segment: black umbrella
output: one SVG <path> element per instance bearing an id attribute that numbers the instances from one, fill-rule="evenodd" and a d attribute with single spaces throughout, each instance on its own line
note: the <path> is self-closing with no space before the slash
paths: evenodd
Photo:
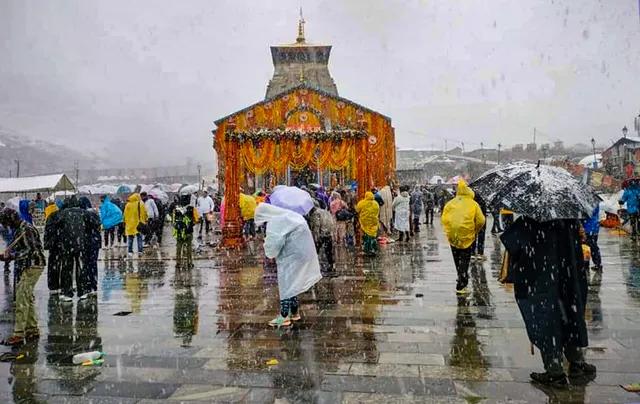
<path id="1" fill-rule="evenodd" d="M 518 164 L 505 166 L 492 170 L 475 181 L 471 186 L 474 191 L 479 192 L 491 206 L 508 209 L 541 222 L 559 219 L 584 219 L 589 218 L 601 199 L 586 185 L 580 182 L 564 169 L 552 166 L 528 164 Z"/>

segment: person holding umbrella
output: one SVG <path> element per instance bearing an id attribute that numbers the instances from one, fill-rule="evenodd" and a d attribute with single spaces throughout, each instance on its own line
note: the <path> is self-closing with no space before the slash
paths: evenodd
<path id="1" fill-rule="evenodd" d="M 587 282 L 583 253 L 580 220 L 589 218 L 600 201 L 599 197 L 565 170 L 556 167 L 526 164 L 508 166 L 493 172 L 503 174 L 500 186 L 488 197 L 490 205 L 508 208 L 521 216 L 501 235 L 501 240 L 508 254 L 508 272 L 513 282 L 515 298 L 523 318 L 529 339 L 541 352 L 545 373 L 530 373 L 532 381 L 539 384 L 561 388 L 569 385 L 563 366 L 563 356 L 569 361 L 569 377 L 592 377 L 596 371 L 596 367 L 585 362 L 582 349 L 588 345 L 588 339 L 585 318 Z M 474 181 L 481 188 L 489 174 Z"/>
<path id="2" fill-rule="evenodd" d="M 544 373 L 531 373 L 530 377 L 534 382 L 555 387 L 565 387 L 568 383 L 563 367 L 563 355 L 569 362 L 569 377 L 588 376 L 596 372 L 595 366 L 586 363 L 581 348 L 588 346 L 587 330 L 584 317 L 586 305 L 587 283 L 583 263 L 583 256 L 580 233 L 580 224 L 578 220 L 565 219 L 540 222 L 525 216 L 519 219 L 502 234 L 501 239 L 509 255 L 509 272 L 513 280 L 515 298 L 522 315 L 530 341 L 540 350 L 545 371 Z"/>
<path id="3" fill-rule="evenodd" d="M 442 215 L 442 223 L 445 234 L 451 247 L 457 273 L 456 294 L 465 294 L 469 293 L 467 288 L 469 279 L 468 270 L 470 264 L 472 252 L 472 245 L 475 241 L 478 234 L 485 224 L 486 220 L 479 205 L 474 199 L 475 194 L 462 179 L 458 183 L 456 197 L 447 203 L 444 207 Z"/>
<path id="4" fill-rule="evenodd" d="M 277 265 L 278 282 L 280 299 L 280 315 L 269 322 L 269 326 L 276 327 L 290 326 L 292 321 L 301 320 L 298 295 L 308 290 L 322 278 L 319 262 L 313 237 L 305 219 L 299 213 L 266 203 L 262 203 L 256 208 L 255 215 L 256 225 L 266 224 L 266 235 L 264 241 L 264 252 L 267 259 L 275 261 Z"/>

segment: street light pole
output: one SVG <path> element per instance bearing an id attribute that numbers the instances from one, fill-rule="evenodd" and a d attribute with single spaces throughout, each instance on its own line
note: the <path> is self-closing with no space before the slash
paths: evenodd
<path id="1" fill-rule="evenodd" d="M 502 146 L 499 142 L 498 147 L 498 164 L 500 164 L 500 160 L 501 146 Z"/>
<path id="2" fill-rule="evenodd" d="M 625 125 L 622 129 L 623 137 L 626 138 L 628 130 L 626 126 Z"/>
<path id="3" fill-rule="evenodd" d="M 198 176 L 199 180 L 198 181 L 199 185 L 199 189 L 202 190 L 201 170 L 202 167 L 201 164 L 198 164 L 197 166 L 198 172 Z"/>
<path id="4" fill-rule="evenodd" d="M 20 172 L 20 160 L 16 159 L 15 161 L 16 165 L 16 178 L 19 178 Z"/>

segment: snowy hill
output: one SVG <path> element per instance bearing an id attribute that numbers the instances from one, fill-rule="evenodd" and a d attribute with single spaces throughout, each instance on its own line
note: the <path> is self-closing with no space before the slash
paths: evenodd
<path id="1" fill-rule="evenodd" d="M 47 142 L 23 136 L 16 136 L 0 130 L 0 177 L 8 177 L 10 173 L 15 177 L 17 168 L 16 160 L 20 160 L 20 176 L 24 176 L 57 172 L 66 172 L 70 173 L 74 171 L 74 165 L 77 161 L 79 169 L 102 168 L 106 167 L 106 162 L 96 156 L 84 154 L 53 142 Z"/>

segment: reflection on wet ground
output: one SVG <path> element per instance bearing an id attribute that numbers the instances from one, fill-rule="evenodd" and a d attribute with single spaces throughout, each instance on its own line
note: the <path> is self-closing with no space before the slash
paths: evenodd
<path id="1" fill-rule="evenodd" d="M 487 236 L 488 262 L 474 264 L 470 271 L 472 294 L 461 299 L 454 294 L 455 269 L 440 226 L 422 229 L 419 240 L 382 246 L 382 255 L 374 259 L 342 249 L 337 251 L 337 278 L 326 278 L 301 297 L 303 320 L 291 328 L 275 330 L 265 325 L 278 311 L 277 277 L 274 268 L 264 265 L 259 242 L 251 243 L 244 252 L 218 252 L 202 247 L 194 270 L 175 270 L 172 246 L 146 253 L 142 260 L 122 261 L 123 249 L 101 252 L 99 294 L 96 298 L 67 305 L 48 293 L 43 275 L 36 288 L 37 309 L 41 328 L 41 339 L 14 351 L 4 348 L 0 372 L 0 402 L 31 403 L 154 403 L 160 401 L 266 403 L 612 403 L 640 402 L 640 395 L 625 392 L 618 385 L 640 381 L 640 247 L 602 230 L 601 242 L 605 267 L 604 275 L 591 273 L 587 312 L 591 346 L 586 357 L 599 368 L 596 379 L 585 384 L 574 383 L 569 390 L 559 391 L 537 388 L 529 383 L 528 373 L 542 369 L 539 354 L 530 356 L 528 340 L 510 288 L 496 282 L 501 258 L 498 239 Z M 10 334 L 13 320 L 12 275 L 5 275 L 2 293 L 4 309 L 0 318 L 0 333 Z M 72 366 L 72 354 L 95 350 L 106 352 L 104 366 Z M 278 365 L 266 365 L 275 358 Z"/>

